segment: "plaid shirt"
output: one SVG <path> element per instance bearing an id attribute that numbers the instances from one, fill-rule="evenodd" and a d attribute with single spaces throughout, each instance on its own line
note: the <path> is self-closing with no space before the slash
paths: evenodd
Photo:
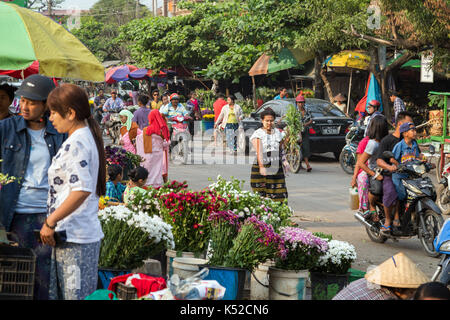
<path id="1" fill-rule="evenodd" d="M 394 105 L 393 105 L 395 117 L 394 121 L 395 120 L 396 122 L 397 116 L 400 112 L 405 111 L 405 106 L 403 100 L 397 97 L 396 98 L 394 101 Z"/>
<path id="2" fill-rule="evenodd" d="M 332 300 L 392 300 L 390 299 L 397 300 L 399 299 L 387 289 L 375 284 L 368 283 L 365 278 L 362 278 L 352 282 L 346 287 L 337 294 Z"/>

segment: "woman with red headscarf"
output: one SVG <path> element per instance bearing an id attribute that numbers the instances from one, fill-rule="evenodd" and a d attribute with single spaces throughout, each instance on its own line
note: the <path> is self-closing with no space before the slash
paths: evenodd
<path id="1" fill-rule="evenodd" d="M 163 185 L 163 174 L 167 172 L 167 161 L 163 161 L 170 144 L 170 136 L 168 127 L 161 114 L 156 108 L 150 112 L 148 117 L 149 121 L 149 125 L 143 129 L 142 133 L 136 137 L 136 144 L 137 154 L 144 158 L 144 162 L 140 165 L 147 169 L 149 173 L 147 180 L 145 184 L 147 186 L 159 187 Z"/>

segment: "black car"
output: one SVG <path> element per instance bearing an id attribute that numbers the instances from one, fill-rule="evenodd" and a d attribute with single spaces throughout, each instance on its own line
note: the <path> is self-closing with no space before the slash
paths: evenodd
<path id="1" fill-rule="evenodd" d="M 328 101 L 320 99 L 306 98 L 305 106 L 311 113 L 313 121 L 309 129 L 311 153 L 323 153 L 332 152 L 337 160 L 339 155 L 346 143 L 345 136 L 353 122 L 353 120 L 345 115 L 342 111 Z M 265 103 L 254 112 L 247 118 L 242 121 L 243 130 L 239 130 L 239 134 L 238 138 L 240 150 L 248 150 L 249 146 L 249 139 L 253 132 L 262 126 L 261 120 L 259 115 L 265 109 L 269 107 L 276 113 L 275 123 L 288 112 L 289 105 L 296 105 L 295 99 L 284 99 L 282 100 L 272 100 Z M 281 124 L 276 127 L 285 128 L 286 124 L 283 119 Z"/>

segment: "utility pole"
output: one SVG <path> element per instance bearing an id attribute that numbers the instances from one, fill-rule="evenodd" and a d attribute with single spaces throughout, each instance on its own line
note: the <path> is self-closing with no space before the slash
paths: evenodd
<path id="1" fill-rule="evenodd" d="M 135 15 L 135 19 L 139 19 L 139 13 L 140 5 L 139 0 L 136 0 L 136 5 L 135 12 L 136 10 Z"/>
<path id="2" fill-rule="evenodd" d="M 153 0 L 152 4 L 153 14 L 156 18 L 157 15 L 157 0 Z"/>
<path id="3" fill-rule="evenodd" d="M 47 9 L 49 17 L 53 19 L 52 15 L 53 16 L 52 6 L 53 4 L 52 0 L 47 0 Z"/>
<path id="4" fill-rule="evenodd" d="M 163 0 L 163 6 L 162 11 L 163 9 L 162 15 L 165 17 L 169 16 L 168 15 L 168 0 Z"/>

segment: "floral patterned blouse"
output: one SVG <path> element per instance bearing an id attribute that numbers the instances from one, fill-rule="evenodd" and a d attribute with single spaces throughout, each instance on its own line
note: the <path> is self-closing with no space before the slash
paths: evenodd
<path id="1" fill-rule="evenodd" d="M 99 157 L 94 139 L 89 128 L 85 127 L 75 131 L 63 144 L 54 158 L 48 172 L 49 192 L 49 197 L 47 203 L 48 215 L 54 212 L 67 198 L 72 191 L 81 191 L 90 192 L 88 198 L 73 212 L 70 215 L 58 222 L 55 231 L 60 231 L 65 230 L 67 234 L 67 242 L 83 244 L 97 242 L 103 238 L 103 234 L 98 216 L 98 206 L 99 198 L 96 193 L 97 182 L 99 166 Z"/>

